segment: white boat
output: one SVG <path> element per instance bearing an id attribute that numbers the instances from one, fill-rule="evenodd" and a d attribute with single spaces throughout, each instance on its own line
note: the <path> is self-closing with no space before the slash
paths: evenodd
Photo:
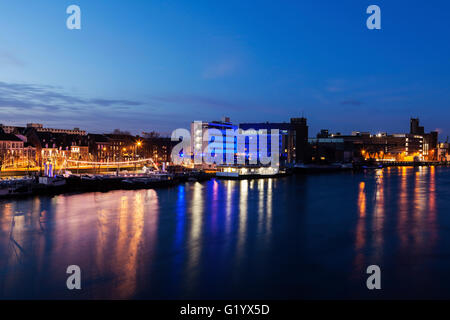
<path id="1" fill-rule="evenodd" d="M 238 178 L 240 175 L 241 174 L 237 171 L 224 171 L 222 172 L 218 172 L 216 173 L 216 177 L 231 178 Z"/>
<path id="2" fill-rule="evenodd" d="M 216 177 L 219 178 L 237 179 L 242 178 L 248 178 L 269 177 L 274 177 L 280 174 L 279 168 L 267 167 L 222 167 L 220 171 L 216 172 Z"/>

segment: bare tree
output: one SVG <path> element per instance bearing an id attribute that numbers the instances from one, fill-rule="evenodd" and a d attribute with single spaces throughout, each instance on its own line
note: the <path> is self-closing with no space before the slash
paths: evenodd
<path id="1" fill-rule="evenodd" d="M 160 137 L 160 133 L 159 133 L 155 131 L 150 131 L 152 132 L 143 132 L 143 136 L 146 138 L 158 138 Z"/>
<path id="2" fill-rule="evenodd" d="M 114 129 L 113 134 L 127 135 L 131 135 L 132 134 L 128 131 L 123 131 L 119 129 Z"/>

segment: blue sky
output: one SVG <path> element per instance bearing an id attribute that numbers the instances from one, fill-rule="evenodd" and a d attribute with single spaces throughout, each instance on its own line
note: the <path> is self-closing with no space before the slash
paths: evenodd
<path id="1" fill-rule="evenodd" d="M 79 127 L 98 132 L 119 128 L 137 133 L 154 130 L 169 134 L 174 128 L 187 127 L 192 120 L 215 120 L 227 115 L 235 122 L 286 121 L 303 113 L 308 119 L 312 135 L 322 128 L 348 133 L 354 130 L 400 132 L 408 130 L 410 116 L 419 116 L 427 130 L 440 129 L 443 141 L 450 132 L 450 40 L 450 2 L 442 0 L 428 1 L 389 0 L 359 1 L 354 0 L 328 1 L 195 1 L 41 0 L 37 1 L 1 0 L 0 8 L 0 123 L 23 124 L 27 122 L 41 122 L 48 126 Z M 72 4 L 80 5 L 82 13 L 82 30 L 67 30 L 66 25 L 66 8 Z M 365 9 L 373 3 L 381 7 L 382 30 L 367 30 Z"/>

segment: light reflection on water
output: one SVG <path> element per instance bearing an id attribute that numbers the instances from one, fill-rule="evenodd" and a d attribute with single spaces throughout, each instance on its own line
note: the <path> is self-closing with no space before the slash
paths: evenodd
<path id="1" fill-rule="evenodd" d="M 281 298 L 324 298 L 371 297 L 364 289 L 366 267 L 371 264 L 380 265 L 389 284 L 384 287 L 385 297 L 428 297 L 430 287 L 440 297 L 450 297 L 450 279 L 443 271 L 450 263 L 438 257 L 450 256 L 450 237 L 443 232 L 450 224 L 450 218 L 444 214 L 450 209 L 450 170 L 443 168 L 387 168 L 365 173 L 298 176 L 281 179 L 197 182 L 162 190 L 120 191 L 37 198 L 0 202 L 0 297 L 13 298 Z M 65 267 L 78 264 L 83 271 L 83 291 L 76 294 L 65 289 Z"/>

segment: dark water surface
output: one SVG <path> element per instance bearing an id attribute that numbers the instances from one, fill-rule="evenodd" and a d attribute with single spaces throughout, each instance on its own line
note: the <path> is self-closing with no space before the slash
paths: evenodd
<path id="1" fill-rule="evenodd" d="M 156 298 L 160 299 L 223 298 L 450 298 L 450 168 L 393 168 L 370 172 L 315 175 L 248 181 L 214 181 L 187 184 L 164 190 L 120 191 L 43 197 L 0 202 L 0 298 Z M 366 289 L 366 267 L 372 264 L 380 265 L 382 274 L 382 290 L 375 292 Z M 77 264 L 82 269 L 82 291 L 69 291 L 66 287 L 66 267 Z"/>

